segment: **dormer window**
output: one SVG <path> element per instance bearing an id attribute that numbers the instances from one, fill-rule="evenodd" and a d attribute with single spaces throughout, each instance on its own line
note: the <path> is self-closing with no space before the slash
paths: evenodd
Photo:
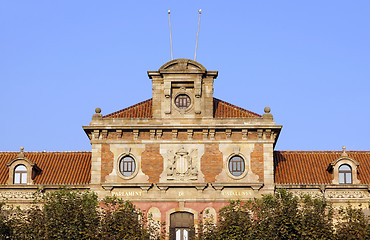
<path id="1" fill-rule="evenodd" d="M 7 183 L 10 184 L 33 184 L 33 181 L 36 176 L 37 175 L 41 173 L 41 169 L 37 167 L 37 165 L 26 158 L 24 152 L 23 153 L 24 148 L 22 147 L 21 146 L 21 150 L 17 157 L 9 161 L 7 164 L 9 171 L 9 175 Z"/>
<path id="2" fill-rule="evenodd" d="M 338 171 L 339 175 L 339 184 L 352 184 L 352 169 L 349 165 L 345 164 L 343 164 L 339 167 Z"/>
<path id="3" fill-rule="evenodd" d="M 359 164 L 356 160 L 350 157 L 349 156 L 346 151 L 344 146 L 343 151 L 340 157 L 331 163 L 330 164 L 328 170 L 333 174 L 333 178 L 332 183 L 335 184 L 360 184 L 360 180 L 357 177 L 357 171 Z"/>
<path id="4" fill-rule="evenodd" d="M 27 168 L 22 164 L 18 165 L 17 165 L 14 170 L 14 184 L 27 184 Z"/>

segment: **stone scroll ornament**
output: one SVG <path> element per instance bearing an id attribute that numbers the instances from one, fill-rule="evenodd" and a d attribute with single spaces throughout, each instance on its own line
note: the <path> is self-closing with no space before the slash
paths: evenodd
<path id="1" fill-rule="evenodd" d="M 198 154 L 197 149 L 194 149 L 189 152 L 182 147 L 181 149 L 177 151 L 169 150 L 167 153 L 167 180 L 198 180 L 198 172 L 197 168 L 195 164 Z"/>

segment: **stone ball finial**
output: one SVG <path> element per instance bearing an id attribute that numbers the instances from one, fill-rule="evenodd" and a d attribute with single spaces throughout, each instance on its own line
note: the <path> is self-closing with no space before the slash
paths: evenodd
<path id="1" fill-rule="evenodd" d="M 101 120 L 102 119 L 101 108 L 96 108 L 95 110 L 95 114 L 93 114 L 92 118 L 93 122 L 95 120 Z"/>
<path id="2" fill-rule="evenodd" d="M 25 157 L 24 152 L 23 153 L 24 148 L 22 145 L 20 148 L 20 153 L 18 154 L 18 158 L 24 158 Z"/>
<path id="3" fill-rule="evenodd" d="M 273 115 L 269 112 L 271 111 L 270 107 L 265 107 L 264 110 L 265 113 L 263 115 L 263 119 L 269 120 L 273 120 Z"/>

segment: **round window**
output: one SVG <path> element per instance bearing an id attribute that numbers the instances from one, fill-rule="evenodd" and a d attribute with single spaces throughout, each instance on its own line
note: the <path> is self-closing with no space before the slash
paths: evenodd
<path id="1" fill-rule="evenodd" d="M 228 165 L 230 173 L 234 176 L 239 176 L 243 174 L 245 170 L 245 164 L 243 158 L 239 156 L 233 156 L 229 161 L 229 165 Z"/>
<path id="2" fill-rule="evenodd" d="M 189 96 L 185 94 L 181 94 L 177 96 L 175 100 L 175 105 L 180 109 L 185 109 L 189 107 L 191 103 L 191 100 Z"/>
<path id="3" fill-rule="evenodd" d="M 119 169 L 122 175 L 128 177 L 134 174 L 136 168 L 136 164 L 134 159 L 130 156 L 124 156 L 120 161 L 119 165 Z"/>

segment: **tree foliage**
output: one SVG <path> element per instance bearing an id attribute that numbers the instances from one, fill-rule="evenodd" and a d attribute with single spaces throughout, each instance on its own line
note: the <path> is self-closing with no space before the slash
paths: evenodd
<path id="1" fill-rule="evenodd" d="M 0 204 L 0 239 L 33 239 L 37 240 L 62 239 L 105 239 L 109 240 L 124 239 L 142 240 L 147 239 L 164 239 L 164 225 L 149 224 L 151 220 L 146 219 L 145 215 L 131 203 L 114 197 L 108 197 L 100 201 L 95 193 L 87 191 L 83 192 L 66 189 L 61 190 L 45 194 L 37 203 L 28 208 L 13 207 L 2 202 Z M 261 198 L 244 202 L 238 201 L 232 201 L 218 212 L 218 223 L 200 221 L 196 238 L 200 240 L 269 239 L 370 239 L 370 231 L 369 220 L 364 214 L 361 208 L 356 208 L 351 205 L 336 211 L 324 198 L 312 198 L 308 196 L 297 197 L 287 190 L 279 190 L 273 195 L 266 195 Z"/>
<path id="2" fill-rule="evenodd" d="M 66 239 L 87 239 L 91 240 L 98 239 L 149 239 L 148 234 L 144 227 L 146 220 L 141 212 L 135 208 L 133 204 L 114 198 L 106 198 L 100 203 L 96 194 L 89 191 L 73 191 L 69 189 L 60 189 L 58 191 L 47 193 L 36 203 L 32 207 L 24 209 L 7 206 L 4 203 L 0 204 L 1 209 L 0 218 L 0 239 L 33 239 L 37 240 Z"/>
<path id="3" fill-rule="evenodd" d="M 122 199 L 108 197 L 104 199 L 103 204 L 101 223 L 100 239 L 114 240 L 119 239 L 130 239 L 134 240 L 149 239 L 149 235 L 148 231 L 144 227 L 146 222 L 145 218 L 141 212 L 137 210 L 133 204 L 127 201 L 123 201 Z"/>
<path id="4" fill-rule="evenodd" d="M 355 209 L 350 206 L 338 212 L 338 216 L 343 216 L 336 225 L 334 218 L 335 212 L 331 204 L 322 198 L 312 198 L 307 195 L 301 197 L 295 196 L 290 192 L 286 190 L 279 190 L 273 195 L 266 195 L 259 199 L 254 199 L 246 202 L 232 201 L 226 206 L 219 210 L 219 220 L 217 226 L 210 230 L 206 224 L 202 224 L 201 228 L 198 232 L 198 239 L 214 239 L 218 240 L 225 239 L 231 240 L 236 239 L 321 239 L 369 239 L 369 222 L 365 217 L 361 209 Z"/>

